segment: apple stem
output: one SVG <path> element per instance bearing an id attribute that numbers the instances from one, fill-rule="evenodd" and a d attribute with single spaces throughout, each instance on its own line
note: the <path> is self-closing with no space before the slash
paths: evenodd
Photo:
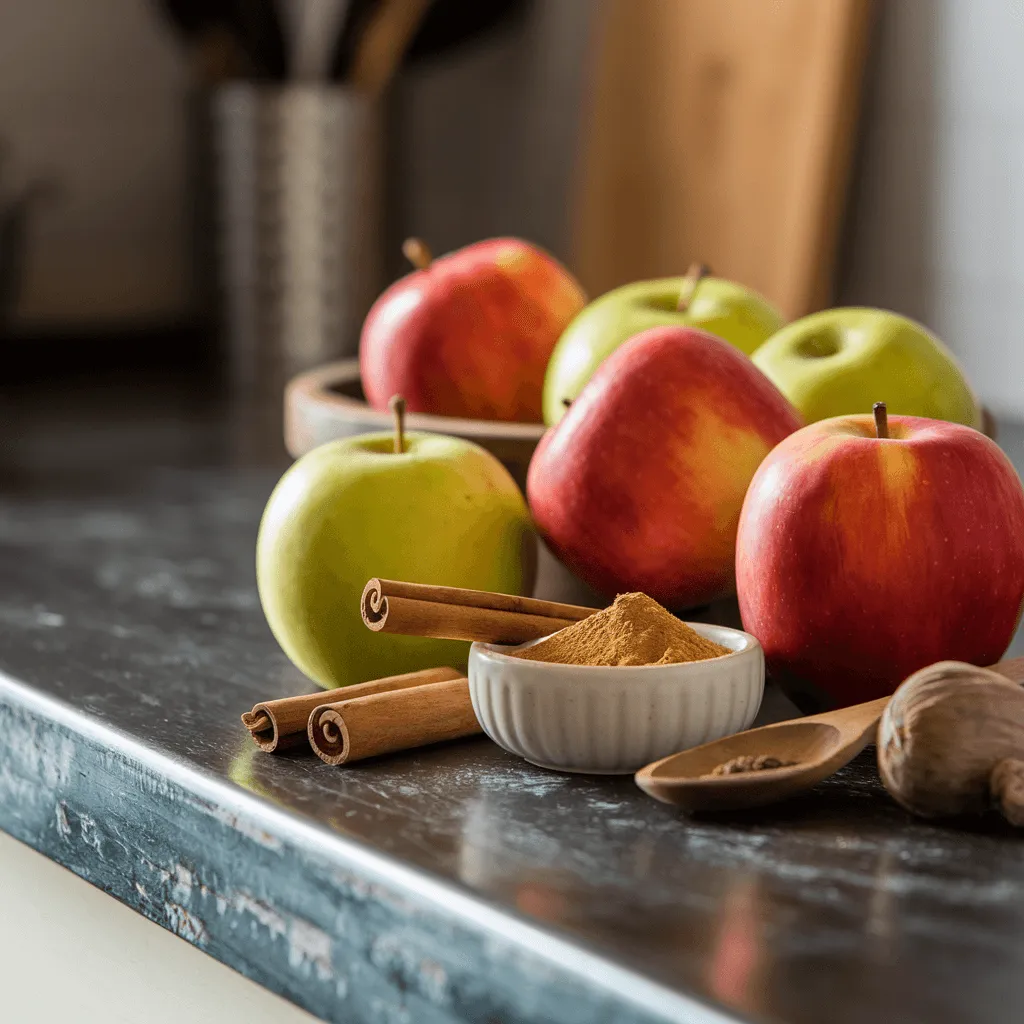
<path id="1" fill-rule="evenodd" d="M 417 270 L 427 270 L 433 261 L 432 253 L 428 245 L 420 239 L 415 237 L 410 237 L 402 243 L 402 253 Z"/>
<path id="2" fill-rule="evenodd" d="M 404 435 L 404 421 L 406 410 L 406 402 L 403 396 L 393 395 L 388 404 L 394 419 L 394 454 L 403 454 L 405 450 Z"/>
<path id="3" fill-rule="evenodd" d="M 876 436 L 882 439 L 889 439 L 889 434 L 887 414 L 887 407 L 885 402 L 876 402 L 873 407 L 874 418 L 875 422 Z"/>
<path id="4" fill-rule="evenodd" d="M 703 279 L 711 273 L 710 269 L 707 265 L 695 262 L 688 269 L 683 279 L 682 287 L 676 307 L 679 312 L 686 312 L 694 298 L 698 286 Z"/>

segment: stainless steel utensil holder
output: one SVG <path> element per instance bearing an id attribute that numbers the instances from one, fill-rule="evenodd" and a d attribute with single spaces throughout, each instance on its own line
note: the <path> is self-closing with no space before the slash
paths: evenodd
<path id="1" fill-rule="evenodd" d="M 236 83 L 214 92 L 212 117 L 220 278 L 230 386 L 238 405 L 257 418 L 281 447 L 281 408 L 284 383 L 295 373 L 356 351 L 362 320 L 382 286 L 383 135 L 378 105 L 342 87 L 293 85 L 279 87 Z"/>

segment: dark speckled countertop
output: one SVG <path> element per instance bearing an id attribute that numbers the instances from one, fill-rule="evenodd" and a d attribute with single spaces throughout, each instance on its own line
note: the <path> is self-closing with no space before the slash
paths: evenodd
<path id="1" fill-rule="evenodd" d="M 327 1020 L 340 1022 L 620 1024 L 661 1021 L 989 1022 L 1015 1019 L 1024 998 L 1024 846 L 997 822 L 984 821 L 969 831 L 914 821 L 892 803 L 879 785 L 870 752 L 806 797 L 784 807 L 722 820 L 692 820 L 643 796 L 628 780 L 571 777 L 534 769 L 483 740 L 457 743 L 339 771 L 308 757 L 274 758 L 256 753 L 237 717 L 257 700 L 309 689 L 276 647 L 259 612 L 252 565 L 256 522 L 278 470 L 238 461 L 220 420 L 184 394 L 111 384 L 40 405 L 37 394 L 5 397 L 0 485 L 0 827 L 212 955 Z M 1005 427 L 1002 441 L 1013 456 L 1024 459 L 1024 430 Z"/>

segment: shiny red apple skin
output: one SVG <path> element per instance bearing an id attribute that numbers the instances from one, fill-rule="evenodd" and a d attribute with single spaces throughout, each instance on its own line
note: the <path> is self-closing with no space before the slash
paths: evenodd
<path id="1" fill-rule="evenodd" d="M 777 443 L 802 425 L 798 414 L 769 380 L 737 349 L 704 331 L 683 327 L 665 327 L 646 330 L 622 345 L 604 361 L 562 419 L 545 434 L 528 468 L 527 493 L 534 520 L 551 549 L 581 578 L 607 596 L 640 590 L 674 610 L 697 607 L 734 591 L 735 536 L 743 497 L 758 465 Z"/>
<path id="2" fill-rule="evenodd" d="M 403 394 L 409 411 L 467 418 L 528 422 L 541 422 L 543 381 L 550 355 L 563 330 L 587 302 L 583 289 L 560 263 L 536 246 L 515 238 L 497 238 L 476 243 L 440 258 L 394 283 L 380 296 L 365 319 L 360 346 L 361 373 L 365 397 L 374 408 L 384 410 L 393 394 Z"/>
<path id="3" fill-rule="evenodd" d="M 737 542 L 737 589 L 744 628 L 761 640 L 770 674 L 793 692 L 811 691 L 840 707 L 890 694 L 907 674 L 944 658 L 990 666 L 1004 654 L 1018 624 L 1024 593 L 1024 490 L 1012 465 L 995 443 L 969 427 L 929 419 L 897 416 L 889 418 L 890 440 L 878 439 L 870 415 L 828 419 L 806 427 L 780 444 L 757 471 L 744 503 Z"/>

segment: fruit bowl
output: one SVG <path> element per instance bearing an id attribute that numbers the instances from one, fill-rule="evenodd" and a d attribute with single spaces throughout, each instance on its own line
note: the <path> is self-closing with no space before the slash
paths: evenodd
<path id="1" fill-rule="evenodd" d="M 287 386 L 285 394 L 285 443 L 290 454 L 296 458 L 326 442 L 353 435 L 392 429 L 392 414 L 373 409 L 365 400 L 360 380 L 359 361 L 354 359 L 325 365 L 297 376 Z M 525 484 L 526 472 L 534 450 L 545 430 L 542 424 L 478 420 L 410 413 L 406 416 L 406 429 L 452 435 L 475 442 L 492 453 L 504 463 L 522 488 Z"/>

